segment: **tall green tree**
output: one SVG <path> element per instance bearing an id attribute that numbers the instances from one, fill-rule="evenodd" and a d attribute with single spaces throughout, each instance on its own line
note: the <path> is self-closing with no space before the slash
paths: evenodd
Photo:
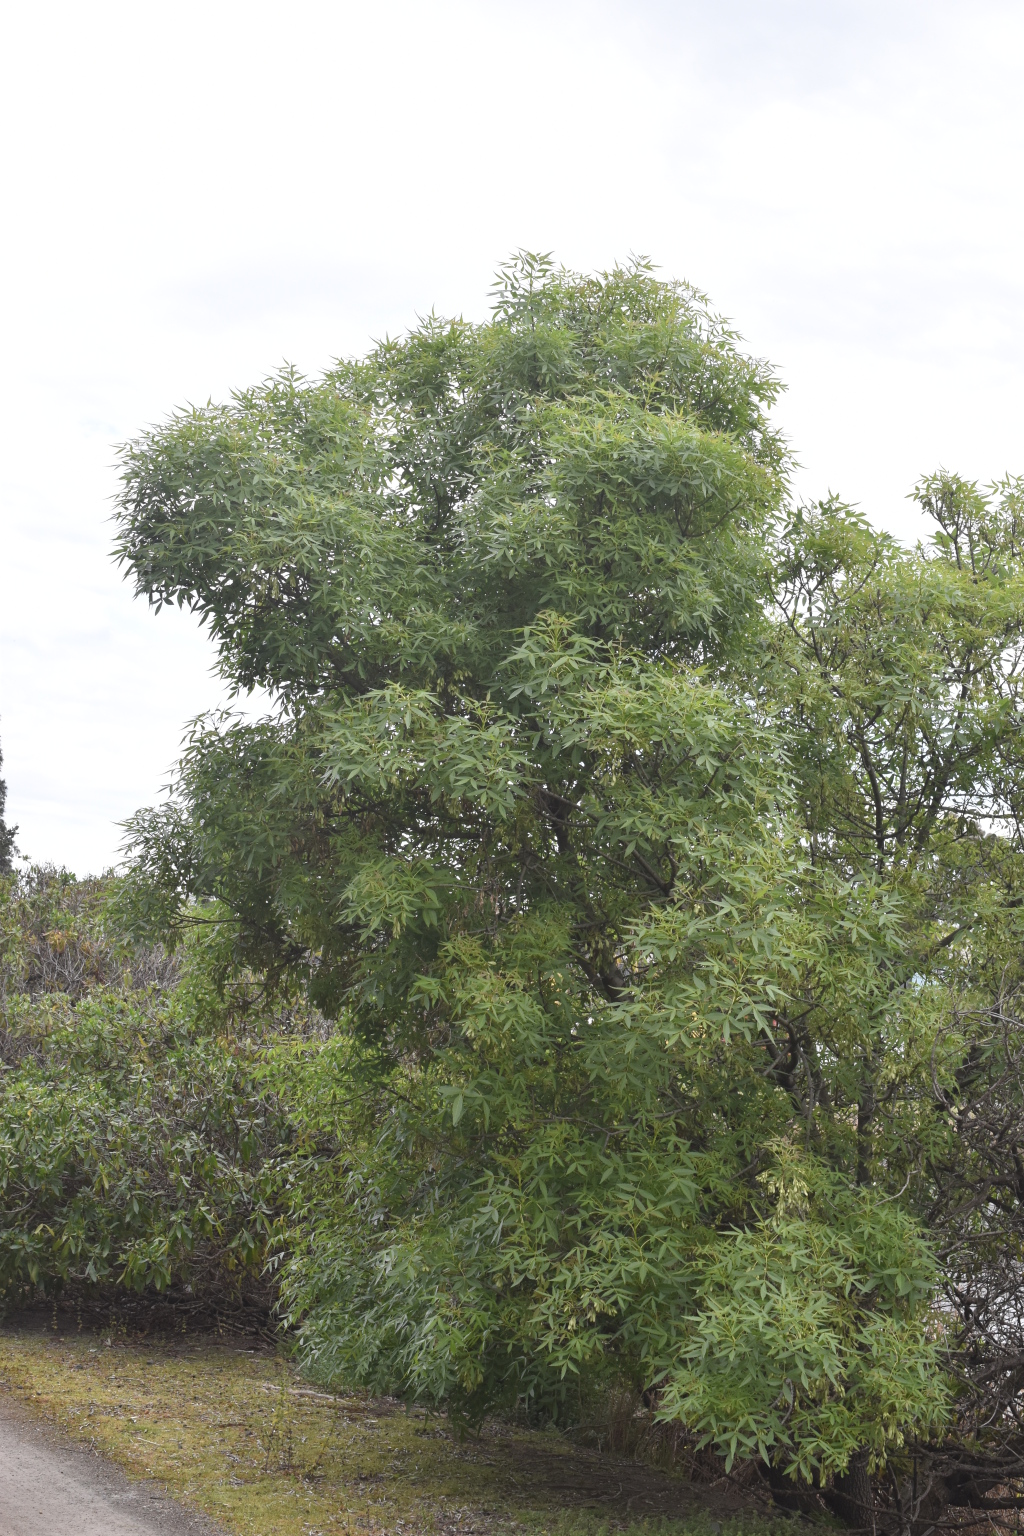
<path id="1" fill-rule="evenodd" d="M 524 256 L 503 269 L 487 323 L 431 320 L 313 382 L 286 371 L 222 406 L 184 413 L 126 448 L 120 553 L 150 602 L 188 604 L 209 626 L 229 681 L 270 691 L 275 708 L 256 725 L 228 714 L 196 723 L 172 802 L 134 818 L 126 897 L 140 929 L 171 936 L 215 900 L 233 923 L 235 960 L 282 986 L 300 986 L 337 1023 L 331 1042 L 278 1063 L 310 1126 L 342 1148 L 309 1179 L 287 1294 L 312 1368 L 480 1413 L 522 1399 L 566 1416 L 611 1379 L 631 1381 L 729 1457 L 758 1457 L 786 1487 L 815 1483 L 845 1519 L 863 1525 L 884 1473 L 899 1511 L 924 1497 L 902 1474 L 907 1447 L 979 1446 L 978 1383 L 962 1365 L 972 1345 L 944 1232 L 988 1219 L 956 1202 L 971 1157 L 961 1132 L 976 1086 L 1003 1102 L 1010 1054 L 994 1045 L 994 956 L 1017 954 L 1020 570 L 1014 485 L 991 497 L 943 476 L 919 491 L 938 524 L 929 548 L 907 552 L 838 503 L 792 512 L 784 447 L 768 416 L 779 386 L 690 287 L 661 281 L 642 263 L 587 279 Z M 938 1499 L 988 1495 L 953 1491 L 954 1464 L 932 1477 Z"/>

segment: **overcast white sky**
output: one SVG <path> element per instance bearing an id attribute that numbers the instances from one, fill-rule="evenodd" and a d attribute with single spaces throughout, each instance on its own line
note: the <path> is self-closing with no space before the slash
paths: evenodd
<path id="1" fill-rule="evenodd" d="M 311 0 L 8 6 L 0 40 L 3 394 L 0 421 L 0 728 L 11 818 L 25 854 L 87 872 L 115 859 L 121 818 L 157 797 L 175 759 L 185 721 L 221 698 L 207 643 L 190 618 L 135 604 L 109 558 L 114 445 L 185 402 L 219 398 L 288 359 L 311 372 L 431 308 L 482 317 L 494 266 L 521 245 L 591 270 L 637 251 L 704 288 L 789 384 L 780 415 L 800 457 L 803 494 L 837 490 L 905 537 L 917 530 L 905 497 L 918 474 L 942 464 L 981 479 L 1024 469 L 1024 203 L 1024 4 L 973 0 L 632 0 L 622 3 Z"/>

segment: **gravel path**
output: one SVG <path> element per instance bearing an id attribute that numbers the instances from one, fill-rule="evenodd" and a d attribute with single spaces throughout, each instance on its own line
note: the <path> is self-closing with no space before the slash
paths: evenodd
<path id="1" fill-rule="evenodd" d="M 130 1481 L 121 1471 L 95 1454 L 29 1419 L 12 1403 L 0 1399 L 0 1536 L 225 1536 L 221 1529 L 203 1517 L 184 1510 L 152 1483 Z"/>

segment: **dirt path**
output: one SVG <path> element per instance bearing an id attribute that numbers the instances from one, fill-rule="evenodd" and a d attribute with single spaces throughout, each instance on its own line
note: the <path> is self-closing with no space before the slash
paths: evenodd
<path id="1" fill-rule="evenodd" d="M 221 1536 L 220 1529 L 204 1518 L 186 1511 L 150 1483 L 130 1481 L 123 1473 L 91 1451 L 32 1421 L 8 1400 L 0 1399 L 0 1536 Z"/>

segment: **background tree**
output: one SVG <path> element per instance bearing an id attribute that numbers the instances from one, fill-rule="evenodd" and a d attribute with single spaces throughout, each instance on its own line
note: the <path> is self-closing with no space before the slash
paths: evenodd
<path id="1" fill-rule="evenodd" d="M 6 781 L 0 778 L 0 875 L 9 874 L 13 868 L 12 861 L 16 850 L 14 841 L 17 831 L 17 827 L 8 827 L 4 818 L 4 814 L 6 806 L 7 788 Z M 3 761 L 2 749 L 0 749 L 0 769 L 2 769 Z"/>
<path id="2" fill-rule="evenodd" d="M 967 1310 L 952 1310 L 965 1231 L 985 1220 L 957 1194 L 974 1177 L 961 1125 L 977 1092 L 1003 1109 L 1014 1056 L 996 1039 L 991 956 L 1017 954 L 1018 654 L 1022 606 L 1013 485 L 989 499 L 945 476 L 920 489 L 939 526 L 928 550 L 905 551 L 835 502 L 795 515 L 787 507 L 784 451 L 766 416 L 778 386 L 689 287 L 658 281 L 642 263 L 588 280 L 524 256 L 503 271 L 487 324 L 436 320 L 311 384 L 287 372 L 219 407 L 186 413 L 126 449 L 120 552 L 151 602 L 189 604 L 211 626 L 229 680 L 270 690 L 276 711 L 255 726 L 228 715 L 196 724 L 172 803 L 134 819 L 125 900 L 142 932 L 175 934 L 213 900 L 230 916 L 236 962 L 307 995 L 337 1022 L 331 1041 L 275 1060 L 311 1134 L 337 1137 L 341 1151 L 307 1176 L 286 1293 L 311 1367 L 480 1414 L 498 1402 L 569 1416 L 612 1379 L 643 1389 L 728 1457 L 759 1457 L 788 1489 L 815 1483 L 852 1525 L 885 1485 L 904 1524 L 925 1509 L 913 1454 L 986 1456 Z M 932 1479 L 937 1498 L 990 1497 L 947 1469 Z"/>
<path id="3" fill-rule="evenodd" d="M 936 528 L 927 548 L 908 551 L 836 502 L 794 516 L 779 548 L 777 673 L 763 672 L 790 744 L 802 824 L 814 864 L 862 881 L 881 879 L 904 913 L 902 953 L 886 957 L 887 1018 L 881 1041 L 867 1032 L 846 1054 L 845 1075 L 819 1069 L 823 1052 L 834 1048 L 810 997 L 775 1021 L 778 1068 L 798 1104 L 824 1092 L 834 1113 L 815 1113 L 819 1135 L 835 1135 L 844 1114 L 856 1127 L 856 1179 L 898 1187 L 935 1242 L 943 1273 L 945 1328 L 955 1319 L 950 1363 L 958 1380 L 957 1415 L 971 1450 L 947 1440 L 940 1455 L 925 1458 L 916 1489 L 921 1513 L 933 1517 L 950 1499 L 993 1508 L 1017 1506 L 1016 1493 L 993 1491 L 1021 1471 L 1020 1366 L 1024 1353 L 1019 1297 L 1022 1259 L 1019 987 L 1024 866 L 1021 861 L 1021 690 L 1024 624 L 1021 484 L 1007 479 L 985 494 L 956 476 L 941 473 L 922 480 L 914 496 Z"/>

